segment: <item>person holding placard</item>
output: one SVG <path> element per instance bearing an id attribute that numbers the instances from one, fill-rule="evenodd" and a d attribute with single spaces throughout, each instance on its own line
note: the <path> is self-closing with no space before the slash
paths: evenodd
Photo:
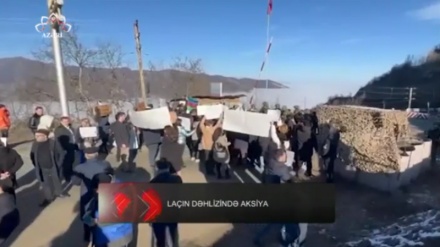
<path id="1" fill-rule="evenodd" d="M 200 161 L 199 156 L 199 146 L 201 133 L 200 130 L 200 120 L 198 116 L 194 115 L 193 117 L 192 128 L 194 131 L 187 141 L 188 141 L 188 148 L 190 152 L 191 160 L 196 162 L 197 163 L 201 162 Z"/>
<path id="2" fill-rule="evenodd" d="M 207 120 L 204 116 L 201 120 L 200 125 L 200 129 L 202 133 L 201 142 L 201 146 L 202 150 L 201 159 L 207 175 L 215 175 L 214 168 L 215 170 L 215 162 L 213 159 L 213 151 L 212 153 L 214 142 L 213 135 L 216 130 L 222 126 L 222 120 L 223 116 L 221 116 L 215 124 L 213 120 Z"/>
<path id="3" fill-rule="evenodd" d="M 102 143 L 98 134 L 98 130 L 96 127 L 96 136 L 92 137 L 91 135 L 85 136 L 84 137 L 81 133 L 81 128 L 86 128 L 93 127 L 89 119 L 85 118 L 81 120 L 80 126 L 76 131 L 76 137 L 78 141 L 78 143 L 80 154 L 80 163 L 84 163 L 86 160 L 83 149 L 84 149 L 84 143 L 86 142 L 90 143 L 95 146 L 101 146 Z"/>

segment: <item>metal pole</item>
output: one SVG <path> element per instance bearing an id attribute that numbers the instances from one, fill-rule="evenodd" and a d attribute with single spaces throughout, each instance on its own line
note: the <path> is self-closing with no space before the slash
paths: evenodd
<path id="1" fill-rule="evenodd" d="M 411 86 L 409 93 L 408 105 L 408 109 L 411 109 L 412 102 L 413 96 L 413 89 Z"/>
<path id="2" fill-rule="evenodd" d="M 63 62 L 60 43 L 59 38 L 59 27 L 57 26 L 52 26 L 51 33 L 52 34 L 53 50 L 55 63 L 57 78 L 58 87 L 60 104 L 61 106 L 62 115 L 65 116 L 69 116 L 69 110 L 68 103 L 66 95 L 66 91 L 64 79 Z M 59 7 L 57 7 L 57 12 L 58 16 L 61 15 L 61 11 Z"/>

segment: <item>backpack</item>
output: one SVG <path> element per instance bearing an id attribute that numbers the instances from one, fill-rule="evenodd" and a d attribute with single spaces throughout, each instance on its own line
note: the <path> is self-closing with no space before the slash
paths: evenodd
<path id="1" fill-rule="evenodd" d="M 304 246 L 305 239 L 307 234 L 307 224 L 303 224 L 302 223 L 298 224 L 284 224 L 281 229 L 280 236 L 280 243 L 282 247 L 300 247 Z"/>
<path id="2" fill-rule="evenodd" d="M 229 153 L 228 149 L 222 146 L 219 147 L 218 144 L 215 144 L 214 146 L 213 155 L 213 159 L 218 163 L 228 163 L 229 161 Z"/>

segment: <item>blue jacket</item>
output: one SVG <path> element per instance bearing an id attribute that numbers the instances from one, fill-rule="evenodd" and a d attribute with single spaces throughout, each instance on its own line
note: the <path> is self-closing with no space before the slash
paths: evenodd
<path id="1" fill-rule="evenodd" d="M 93 240 L 93 245 L 106 245 L 109 247 L 117 246 L 118 247 L 128 245 L 133 239 L 133 234 L 134 228 L 132 223 L 123 223 L 105 224 L 101 224 L 99 223 L 93 227 L 93 234 L 92 232 Z M 98 200 L 96 196 L 89 204 L 87 207 L 87 212 L 95 216 L 95 219 L 98 219 Z"/>
<path id="2" fill-rule="evenodd" d="M 133 223 L 118 223 L 116 224 L 99 224 L 94 227 L 93 234 L 93 242 L 95 245 L 112 244 L 116 246 L 124 246 L 129 244 L 133 239 Z"/>

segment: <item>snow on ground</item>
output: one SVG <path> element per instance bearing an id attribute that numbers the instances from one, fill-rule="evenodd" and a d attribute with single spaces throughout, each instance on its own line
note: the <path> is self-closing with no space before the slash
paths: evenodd
<path id="1" fill-rule="evenodd" d="M 427 211 L 418 213 L 413 215 L 402 217 L 393 224 L 379 229 L 373 230 L 369 236 L 359 240 L 346 243 L 345 246 L 350 247 L 401 247 L 424 246 L 424 241 L 428 238 L 440 238 L 440 210 L 429 210 Z"/>

